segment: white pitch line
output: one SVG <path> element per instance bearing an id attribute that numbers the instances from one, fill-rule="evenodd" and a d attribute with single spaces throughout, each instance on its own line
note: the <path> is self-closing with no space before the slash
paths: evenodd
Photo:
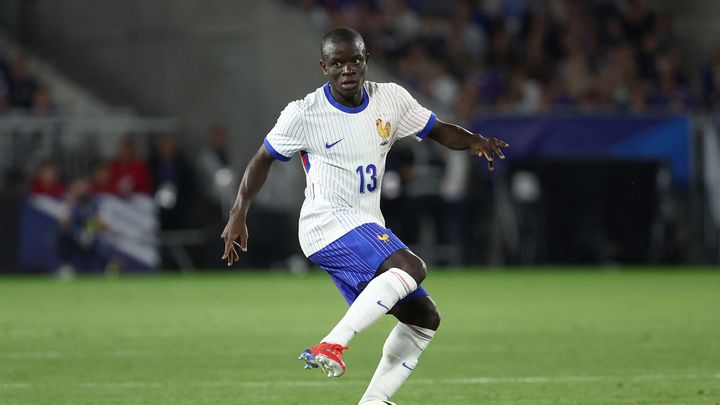
<path id="1" fill-rule="evenodd" d="M 162 388 L 168 384 L 164 384 L 156 382 L 104 382 L 100 383 L 94 382 L 79 383 L 79 387 L 92 389 L 97 388 L 117 389 L 140 388 Z"/>
<path id="2" fill-rule="evenodd" d="M 27 383 L 0 383 L 0 389 L 26 389 L 31 388 L 31 384 Z"/>
<path id="3" fill-rule="evenodd" d="M 467 385 L 490 384 L 512 384 L 573 383 L 615 381 L 673 381 L 696 380 L 720 380 L 720 373 L 715 374 L 701 375 L 696 374 L 674 375 L 664 375 L 660 374 L 656 375 L 618 376 L 565 376 L 547 377 L 543 376 L 523 377 L 489 377 L 448 379 L 430 380 L 418 380 L 417 383 L 422 384 L 454 384 Z"/>
<path id="4" fill-rule="evenodd" d="M 681 381 L 720 380 L 720 372 L 714 374 L 654 375 L 618 376 L 559 376 L 555 377 L 543 376 L 513 377 L 485 377 L 442 379 L 408 379 L 408 385 L 474 385 L 497 384 L 552 384 L 620 381 Z M 366 385 L 368 381 L 353 380 L 331 383 L 322 379 L 317 381 L 209 381 L 188 384 L 195 387 L 204 388 L 219 388 L 223 387 L 240 388 L 306 387 L 337 387 L 341 388 L 347 385 Z M 173 385 L 159 382 L 129 382 L 86 382 L 78 384 L 78 387 L 88 389 L 134 389 L 165 388 Z M 16 382 L 0 383 L 0 389 L 24 389 L 41 387 L 52 384 Z"/>
<path id="5" fill-rule="evenodd" d="M 547 377 L 541 376 L 519 377 L 486 377 L 443 379 L 409 379 L 407 384 L 416 385 L 436 385 L 440 384 L 465 385 L 506 384 L 548 384 L 616 381 L 672 381 L 695 380 L 720 380 L 720 373 L 704 375 L 693 374 L 681 375 L 650 375 L 628 376 L 569 376 Z M 231 381 L 217 381 L 213 382 L 204 382 L 192 384 L 201 387 L 233 387 L 252 388 L 275 387 L 281 386 L 288 387 L 311 387 L 320 386 L 329 387 L 327 381 L 257 381 L 253 382 Z M 348 384 L 366 384 L 366 381 L 351 380 L 342 382 L 336 386 Z"/>
<path id="6" fill-rule="evenodd" d="M 13 360 L 22 359 L 20 360 L 37 359 L 55 359 L 61 357 L 61 353 L 57 351 L 17 351 L 15 352 L 0 352 L 0 359 Z"/>

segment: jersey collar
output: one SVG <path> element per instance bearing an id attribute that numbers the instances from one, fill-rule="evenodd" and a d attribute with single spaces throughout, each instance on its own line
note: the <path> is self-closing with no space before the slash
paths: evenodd
<path id="1" fill-rule="evenodd" d="M 337 109 L 346 113 L 355 114 L 361 112 L 368 106 L 369 102 L 369 96 L 363 84 L 363 102 L 359 106 L 355 107 L 349 107 L 341 104 L 332 97 L 329 81 L 324 86 L 324 93 L 329 103 Z"/>

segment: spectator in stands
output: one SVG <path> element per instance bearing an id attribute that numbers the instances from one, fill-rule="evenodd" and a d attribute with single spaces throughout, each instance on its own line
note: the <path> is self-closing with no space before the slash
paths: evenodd
<path id="1" fill-rule="evenodd" d="M 421 223 L 425 221 L 432 223 L 434 232 L 433 239 L 435 243 L 447 243 L 444 220 L 446 212 L 446 206 L 442 196 L 442 184 L 447 164 L 446 157 L 436 143 L 423 143 L 419 145 L 413 145 L 412 170 L 410 180 L 405 184 L 408 200 L 407 211 L 413 211 L 405 218 L 409 221 L 402 226 L 409 232 L 403 236 L 409 244 L 414 244 L 422 243 Z"/>
<path id="2" fill-rule="evenodd" d="M 720 103 L 720 46 L 714 50 L 709 61 L 704 65 L 701 72 L 702 78 L 702 92 L 706 107 L 717 107 Z"/>
<path id="3" fill-rule="evenodd" d="M 229 153 L 230 149 L 227 130 L 221 126 L 217 126 L 211 129 L 207 144 L 203 148 L 196 160 L 197 184 L 201 197 L 198 201 L 202 208 L 198 210 L 202 217 L 202 221 L 207 235 L 212 235 L 206 241 L 203 248 L 203 260 L 209 266 L 214 266 L 217 260 L 216 253 L 222 245 L 220 240 L 213 236 L 222 232 L 228 213 L 237 193 L 238 181 L 232 168 Z"/>
<path id="4" fill-rule="evenodd" d="M 62 264 L 58 272 L 65 277 L 73 275 L 76 270 L 84 272 L 97 272 L 105 270 L 108 263 L 110 254 L 103 237 L 107 227 L 100 217 L 98 206 L 91 194 L 90 181 L 84 177 L 76 178 L 71 184 L 66 197 L 67 209 L 59 222 L 58 249 Z"/>
<path id="5" fill-rule="evenodd" d="M 10 107 L 11 103 L 9 87 L 10 76 L 9 69 L 2 55 L 0 55 L 0 112 Z"/>
<path id="6" fill-rule="evenodd" d="M 453 112 L 461 122 L 467 123 L 471 121 L 475 112 L 475 107 L 480 101 L 478 96 L 477 85 L 473 79 L 466 79 L 460 86 L 458 93 L 458 97 L 453 107 Z"/>
<path id="7" fill-rule="evenodd" d="M 628 87 L 629 91 L 628 110 L 634 113 L 643 113 L 647 111 L 648 107 L 648 100 L 647 91 L 644 84 L 638 79 L 636 78 L 631 80 Z"/>
<path id="8" fill-rule="evenodd" d="M 659 80 L 659 85 L 650 100 L 651 104 L 657 108 L 659 107 L 668 110 L 678 112 L 684 111 L 689 106 L 691 102 L 689 94 L 685 88 L 680 84 L 676 78 L 669 74 L 663 73 Z"/>
<path id="9" fill-rule="evenodd" d="M 190 164 L 180 151 L 173 134 L 165 134 L 158 141 L 150 158 L 150 166 L 154 185 L 153 190 L 156 202 L 160 211 L 160 225 L 163 230 L 188 228 L 189 209 L 194 198 L 194 176 Z"/>
<path id="10" fill-rule="evenodd" d="M 27 185 L 27 180 L 22 170 L 17 167 L 9 167 L 4 170 L 3 176 L 2 187 L 0 190 L 0 230 L 2 230 L 3 239 L 3 243 L 0 243 L 0 273 L 17 271 L 18 266 L 18 258 L 20 250 L 21 216 L 17 214 L 22 212 L 22 208 L 25 203 L 25 193 Z"/>
<path id="11" fill-rule="evenodd" d="M 609 47 L 615 47 L 625 43 L 627 39 L 624 30 L 622 19 L 617 15 L 613 15 L 605 21 L 603 29 L 601 33 L 601 39 L 604 44 Z"/>
<path id="12" fill-rule="evenodd" d="M 57 112 L 57 106 L 53 102 L 50 95 L 50 91 L 48 87 L 44 85 L 39 85 L 33 95 L 32 100 L 32 113 L 37 116 L 48 116 L 53 114 Z"/>
<path id="13" fill-rule="evenodd" d="M 480 60 L 486 51 L 487 43 L 487 38 L 484 31 L 481 28 L 473 19 L 474 11 L 469 3 L 465 2 L 459 2 L 453 11 L 450 27 L 450 37 L 462 45 L 471 60 L 476 61 Z"/>
<path id="14" fill-rule="evenodd" d="M 112 185 L 110 169 L 108 163 L 104 161 L 100 161 L 93 165 L 91 180 L 91 192 L 94 194 L 109 194 L 114 192 L 113 183 Z"/>
<path id="15" fill-rule="evenodd" d="M 395 0 L 376 2 L 298 0 L 318 24 L 353 26 L 363 34 L 374 57 L 385 61 L 402 80 L 441 102 L 453 106 L 464 115 L 471 113 L 468 101 L 474 99 L 464 84 L 468 79 L 476 83 L 479 103 L 493 106 L 500 100 L 504 110 L 527 112 L 580 108 L 584 111 L 607 109 L 638 111 L 650 105 L 653 109 L 685 110 L 693 104 L 685 80 L 662 72 L 663 65 L 677 58 L 677 42 L 669 13 L 650 10 L 641 0 L 613 1 L 531 1 L 525 0 L 438 2 Z M 705 68 L 704 88 L 711 87 L 713 75 Z"/>
<path id="16" fill-rule="evenodd" d="M 659 52 L 667 52 L 676 50 L 678 41 L 677 37 L 673 31 L 672 19 L 670 13 L 664 11 L 656 13 L 653 27 L 658 45 Z"/>
<path id="17" fill-rule="evenodd" d="M 43 161 L 42 161 L 38 167 L 36 176 L 32 181 L 30 189 L 31 194 L 49 196 L 55 198 L 61 198 L 65 192 L 65 186 L 61 180 L 57 164 L 54 160 L 48 159 Z"/>
<path id="18" fill-rule="evenodd" d="M 235 179 L 228 153 L 229 148 L 227 131 L 224 127 L 217 126 L 211 130 L 208 143 L 201 152 L 197 161 L 197 165 L 199 185 L 202 189 L 203 193 L 206 198 L 215 208 L 216 212 L 221 212 L 223 218 L 235 198 L 235 193 L 237 189 L 237 180 Z"/>
<path id="19" fill-rule="evenodd" d="M 432 61 L 425 70 L 422 80 L 421 88 L 424 92 L 445 105 L 451 105 L 456 98 L 459 86 L 455 78 L 451 76 L 444 65 L 440 63 Z"/>
<path id="20" fill-rule="evenodd" d="M 119 143 L 114 159 L 109 163 L 110 179 L 113 191 L 117 194 L 122 195 L 127 195 L 133 193 L 140 193 L 149 194 L 151 191 L 151 182 L 150 171 L 146 162 L 139 158 L 136 154 L 134 142 L 130 136 L 125 136 Z"/>
<path id="21" fill-rule="evenodd" d="M 652 30 L 654 17 L 648 8 L 644 6 L 640 0 L 627 0 L 624 11 L 625 23 L 625 33 L 631 41 L 636 43 L 640 42 L 645 35 Z"/>
<path id="22" fill-rule="evenodd" d="M 512 75 L 506 93 L 500 98 L 499 103 L 500 108 L 502 109 L 524 113 L 534 113 L 539 112 L 541 104 L 541 95 L 542 89 L 538 82 L 529 78 L 523 68 L 517 68 Z"/>
<path id="23" fill-rule="evenodd" d="M 30 109 L 33 104 L 33 98 L 39 86 L 35 77 L 31 75 L 27 67 L 27 61 L 25 57 L 22 53 L 17 53 L 12 60 L 10 67 L 10 78 L 8 88 L 12 106 Z"/>

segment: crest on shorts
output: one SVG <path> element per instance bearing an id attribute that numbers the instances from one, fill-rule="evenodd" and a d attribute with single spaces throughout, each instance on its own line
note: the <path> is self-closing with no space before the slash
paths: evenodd
<path id="1" fill-rule="evenodd" d="M 376 128 L 378 133 L 383 140 L 380 146 L 388 144 L 391 131 L 391 123 L 389 122 L 385 123 L 383 127 L 383 121 L 380 117 L 376 121 Z"/>
<path id="2" fill-rule="evenodd" d="M 388 234 L 386 233 L 381 235 L 379 234 L 377 235 L 377 239 L 386 243 L 388 243 L 390 242 L 390 238 Z"/>

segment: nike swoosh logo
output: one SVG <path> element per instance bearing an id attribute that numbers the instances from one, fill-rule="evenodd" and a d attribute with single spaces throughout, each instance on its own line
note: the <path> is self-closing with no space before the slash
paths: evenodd
<path id="1" fill-rule="evenodd" d="M 378 299 L 377 304 L 389 311 L 390 309 L 381 302 L 381 300 L 379 300 Z"/>
<path id="2" fill-rule="evenodd" d="M 404 362 L 401 364 L 406 368 L 412 371 L 414 369 L 410 367 Z"/>
<path id="3" fill-rule="evenodd" d="M 327 150 L 331 148 L 344 139 L 345 138 L 341 138 L 341 139 L 335 142 L 330 144 L 326 142 L 325 146 Z"/>

